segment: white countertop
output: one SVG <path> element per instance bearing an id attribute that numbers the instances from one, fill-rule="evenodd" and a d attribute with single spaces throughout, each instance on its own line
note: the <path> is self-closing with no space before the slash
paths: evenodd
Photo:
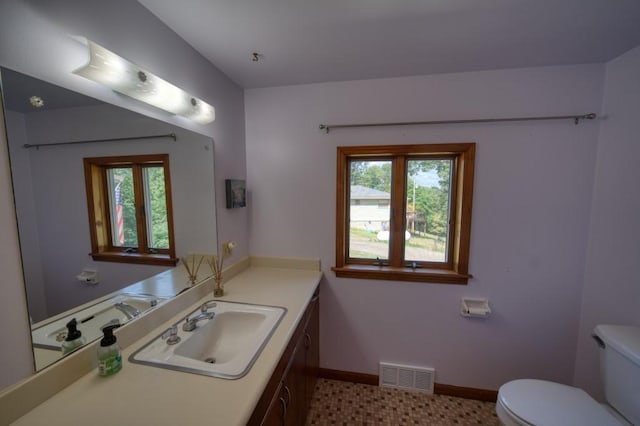
<path id="1" fill-rule="evenodd" d="M 237 425 L 246 424 L 257 403 L 321 278 L 321 271 L 254 267 L 250 267 L 225 284 L 225 295 L 221 300 L 280 306 L 285 307 L 287 312 L 248 374 L 238 380 L 228 380 L 130 363 L 127 358 L 136 350 L 207 300 L 213 299 L 212 293 L 157 327 L 154 331 L 123 350 L 123 370 L 111 377 L 100 377 L 95 369 L 33 409 L 12 424 L 19 425 L 133 425 L 185 425 L 196 424 Z"/>

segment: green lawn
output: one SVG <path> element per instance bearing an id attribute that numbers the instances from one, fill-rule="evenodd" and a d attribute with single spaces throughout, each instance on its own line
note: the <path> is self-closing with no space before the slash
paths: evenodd
<path id="1" fill-rule="evenodd" d="M 365 258 L 387 257 L 382 253 L 387 253 L 388 247 L 388 242 L 378 240 L 375 232 L 370 232 L 360 228 L 350 228 L 351 249 L 350 254 L 351 257 Z M 413 248 L 419 250 L 425 250 L 434 253 L 444 253 L 446 246 L 444 238 L 428 235 L 413 235 L 406 243 L 407 249 Z"/>

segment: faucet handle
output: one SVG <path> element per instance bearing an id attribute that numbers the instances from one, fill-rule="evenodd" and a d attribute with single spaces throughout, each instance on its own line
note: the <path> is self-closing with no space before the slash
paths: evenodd
<path id="1" fill-rule="evenodd" d="M 217 306 L 217 303 L 214 301 L 208 301 L 202 304 L 200 309 L 202 314 L 207 312 L 209 308 L 213 308 Z"/>
<path id="2" fill-rule="evenodd" d="M 166 330 L 164 334 L 162 335 L 162 339 L 167 341 L 167 344 L 172 345 L 179 343 L 181 339 L 178 335 L 178 330 L 177 325 L 173 325 L 173 326 Z"/>

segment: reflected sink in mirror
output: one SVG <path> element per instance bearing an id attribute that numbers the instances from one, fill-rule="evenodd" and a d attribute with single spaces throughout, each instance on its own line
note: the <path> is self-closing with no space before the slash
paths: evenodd
<path id="1" fill-rule="evenodd" d="M 76 318 L 78 325 L 77 327 L 81 332 L 88 343 L 102 336 L 102 328 L 107 325 L 118 323 L 123 325 L 129 321 L 136 318 L 149 310 L 167 300 L 167 298 L 150 295 L 118 294 L 116 296 L 76 312 L 71 315 L 62 317 L 32 330 L 33 347 L 61 351 L 61 347 L 67 335 L 67 329 L 66 325 L 71 319 Z"/>
<path id="2" fill-rule="evenodd" d="M 206 303 L 209 307 L 203 310 L 197 309 L 175 324 L 175 332 L 180 341 L 174 344 L 168 344 L 173 339 L 168 332 L 157 337 L 129 357 L 130 362 L 174 370 L 229 379 L 237 379 L 247 374 L 278 325 L 287 309 L 280 307 L 249 304 L 214 300 Z M 201 318 L 192 331 L 184 331 L 183 326 L 187 320 L 202 316 L 203 311 L 214 314 L 213 319 Z"/>

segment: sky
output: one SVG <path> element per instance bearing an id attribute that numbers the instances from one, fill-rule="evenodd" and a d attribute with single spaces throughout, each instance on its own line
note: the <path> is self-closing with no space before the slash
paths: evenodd
<path id="1" fill-rule="evenodd" d="M 439 182 L 439 178 L 436 170 L 430 170 L 426 172 L 419 172 L 414 178 L 416 182 L 419 186 L 432 187 L 440 188 Z"/>

